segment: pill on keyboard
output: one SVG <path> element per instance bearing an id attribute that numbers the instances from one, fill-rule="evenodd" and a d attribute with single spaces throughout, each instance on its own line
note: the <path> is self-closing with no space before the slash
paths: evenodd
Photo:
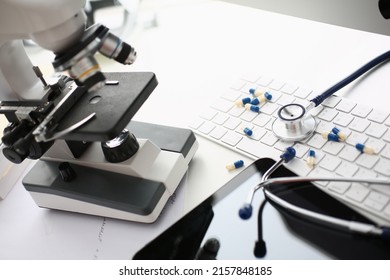
<path id="1" fill-rule="evenodd" d="M 243 129 L 243 132 L 248 136 L 252 136 L 253 134 L 253 132 L 250 128 L 246 127 Z"/>
<path id="2" fill-rule="evenodd" d="M 255 105 L 249 104 L 245 104 L 245 107 L 246 109 L 257 113 L 260 112 L 260 107 Z"/>
<path id="3" fill-rule="evenodd" d="M 262 95 L 265 93 L 261 90 L 256 88 L 257 89 L 253 88 L 250 88 L 249 91 L 249 93 L 257 97 Z"/>
<path id="4" fill-rule="evenodd" d="M 246 98 L 242 98 L 242 99 L 236 101 L 235 104 L 238 106 L 242 106 L 246 104 L 251 102 L 251 98 L 247 97 Z"/>
<path id="5" fill-rule="evenodd" d="M 259 98 L 255 97 L 257 98 L 252 99 L 250 103 L 250 104 L 255 105 L 259 105 L 260 103 L 260 102 Z"/>
<path id="6" fill-rule="evenodd" d="M 312 150 L 309 150 L 307 161 L 307 165 L 312 168 L 314 167 L 315 163 L 315 151 L 311 149 Z"/>
<path id="7" fill-rule="evenodd" d="M 268 93 L 270 92 L 266 92 L 265 91 L 264 96 L 266 100 L 271 100 L 272 98 L 272 94 Z"/>
<path id="8" fill-rule="evenodd" d="M 335 126 L 332 130 L 332 132 L 338 136 L 340 141 L 345 141 L 345 140 L 347 137 L 348 136 L 344 133 L 340 131 L 341 130 L 336 127 Z"/>
<path id="9" fill-rule="evenodd" d="M 237 161 L 232 164 L 230 164 L 226 165 L 226 169 L 228 169 L 230 171 L 244 166 L 244 162 L 243 160 L 239 160 Z"/>
<path id="10" fill-rule="evenodd" d="M 356 149 L 358 149 L 360 152 L 368 154 L 375 154 L 375 150 L 373 148 L 369 147 L 368 147 L 363 144 L 362 144 L 359 143 L 355 145 Z"/>
<path id="11" fill-rule="evenodd" d="M 330 141 L 339 142 L 339 138 L 338 135 L 335 134 L 330 132 L 323 132 L 322 134 L 323 138 L 324 138 Z"/>

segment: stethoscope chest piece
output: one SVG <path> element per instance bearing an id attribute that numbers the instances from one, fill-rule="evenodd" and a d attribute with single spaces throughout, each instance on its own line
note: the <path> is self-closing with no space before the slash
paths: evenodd
<path id="1" fill-rule="evenodd" d="M 278 118 L 273 122 L 272 128 L 274 135 L 283 141 L 289 141 L 289 142 L 302 140 L 310 136 L 314 131 L 316 127 L 316 122 L 313 116 L 309 115 L 306 115 L 306 109 L 300 104 L 293 103 L 284 106 L 279 109 L 278 114 Z"/>

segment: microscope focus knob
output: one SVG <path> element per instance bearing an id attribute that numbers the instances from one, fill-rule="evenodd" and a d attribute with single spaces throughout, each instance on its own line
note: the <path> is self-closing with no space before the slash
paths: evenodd
<path id="1" fill-rule="evenodd" d="M 107 161 L 112 163 L 116 163 L 124 161 L 130 158 L 137 152 L 139 148 L 139 144 L 135 136 L 126 129 L 124 129 L 117 137 L 113 139 L 106 142 L 102 143 L 102 147 L 103 153 Z"/>

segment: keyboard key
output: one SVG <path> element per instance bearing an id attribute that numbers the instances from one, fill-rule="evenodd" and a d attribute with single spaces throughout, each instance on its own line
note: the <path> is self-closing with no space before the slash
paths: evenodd
<path id="1" fill-rule="evenodd" d="M 383 159 L 380 159 L 376 166 L 374 170 L 381 174 L 385 176 L 390 177 L 390 160 L 385 159 L 381 158 Z"/>
<path id="2" fill-rule="evenodd" d="M 238 143 L 238 142 L 244 137 L 237 133 L 232 131 L 228 131 L 223 137 L 221 140 L 225 143 L 232 146 L 236 146 Z"/>
<path id="3" fill-rule="evenodd" d="M 369 197 L 364 201 L 364 205 L 365 205 L 370 208 L 374 210 L 379 212 L 380 211 L 384 208 L 385 204 L 378 202 L 374 200 L 370 199 L 370 197 Z"/>
<path id="4" fill-rule="evenodd" d="M 312 90 L 305 88 L 299 87 L 301 88 L 298 88 L 296 92 L 295 91 L 294 96 L 299 97 L 297 98 L 307 99 L 307 98 L 312 92 Z"/>
<path id="5" fill-rule="evenodd" d="M 359 104 L 355 106 L 351 113 L 356 116 L 363 118 L 366 118 L 371 111 L 372 109 L 364 105 L 361 105 Z"/>
<path id="6" fill-rule="evenodd" d="M 385 134 L 385 136 L 384 134 L 382 139 L 387 142 L 390 142 L 390 130 L 388 130 Z"/>
<path id="7" fill-rule="evenodd" d="M 351 133 L 346 140 L 347 143 L 354 146 L 358 143 L 364 144 L 368 139 L 368 136 L 365 135 L 357 132 L 351 132 Z"/>
<path id="8" fill-rule="evenodd" d="M 262 76 L 260 79 L 258 79 L 256 83 L 261 86 L 264 86 L 265 87 L 269 85 L 273 80 L 271 77 Z"/>
<path id="9" fill-rule="evenodd" d="M 348 161 L 353 162 L 356 160 L 361 153 L 360 151 L 359 151 L 353 146 L 346 145 L 340 153 L 339 156 L 341 158 Z"/>
<path id="10" fill-rule="evenodd" d="M 385 133 L 387 130 L 387 128 L 385 126 L 377 124 L 378 123 L 371 123 L 367 129 L 366 132 L 367 135 L 377 138 L 381 138 Z"/>
<path id="11" fill-rule="evenodd" d="M 373 121 L 377 123 L 383 123 L 389 115 L 389 113 L 381 111 L 382 110 L 375 110 L 375 109 L 369 114 L 368 119 L 369 120 Z"/>
<path id="12" fill-rule="evenodd" d="M 267 115 L 263 114 L 258 114 L 254 120 L 253 121 L 254 124 L 258 126 L 263 127 L 271 120 L 271 117 Z"/>
<path id="13" fill-rule="evenodd" d="M 327 142 L 327 140 L 323 138 L 320 134 L 314 134 L 307 143 L 310 146 L 316 149 L 321 149 Z"/>
<path id="14" fill-rule="evenodd" d="M 216 126 L 213 124 L 209 122 L 207 122 L 203 123 L 199 128 L 199 131 L 205 134 L 209 134 Z"/>
<path id="15" fill-rule="evenodd" d="M 331 96 L 329 97 L 325 100 L 322 102 L 322 105 L 326 107 L 333 108 L 337 106 L 337 105 L 341 100 L 341 98 L 336 96 Z"/>
<path id="16" fill-rule="evenodd" d="M 225 114 L 219 113 L 211 120 L 215 123 L 219 125 L 221 125 L 225 123 L 228 119 L 229 117 Z"/>
<path id="17" fill-rule="evenodd" d="M 351 188 L 347 191 L 346 196 L 351 199 L 358 202 L 362 202 L 369 193 L 369 192 L 368 188 L 360 184 L 356 183 L 352 183 L 352 184 Z"/>
<path id="18" fill-rule="evenodd" d="M 293 84 L 287 83 L 282 87 L 281 91 L 284 93 L 289 94 L 290 94 L 290 95 L 294 93 L 298 88 L 298 86 Z"/>
<path id="19" fill-rule="evenodd" d="M 209 135 L 210 136 L 216 139 L 220 139 L 226 134 L 228 130 L 222 127 L 215 127 L 217 128 L 213 129 Z"/>
<path id="20" fill-rule="evenodd" d="M 229 89 L 221 95 L 221 97 L 229 101 L 234 102 L 240 98 L 241 97 L 241 93 L 240 92 L 236 90 Z"/>
<path id="21" fill-rule="evenodd" d="M 210 120 L 214 118 L 217 114 L 218 112 L 216 110 L 212 109 L 207 109 L 203 111 L 200 115 L 200 117 L 206 120 Z"/>
<path id="22" fill-rule="evenodd" d="M 339 142 L 334 142 L 328 141 L 323 148 L 323 152 L 324 151 L 330 154 L 335 155 L 336 155 L 343 149 L 344 145 L 343 143 Z"/>
<path id="23" fill-rule="evenodd" d="M 334 156 L 330 155 L 326 155 L 321 161 L 319 165 L 323 168 L 327 170 L 332 172 L 336 170 L 336 168 L 340 165 L 341 161 L 340 159 Z"/>
<path id="24" fill-rule="evenodd" d="M 379 158 L 377 157 L 379 156 L 366 154 L 361 154 L 357 160 L 356 161 L 357 164 L 363 167 L 370 169 L 374 167 L 374 166 L 377 162 Z"/>
<path id="25" fill-rule="evenodd" d="M 277 104 L 268 102 L 261 107 L 261 113 L 267 114 L 268 115 L 272 115 L 278 108 L 279 110 L 279 106 Z"/>
<path id="26" fill-rule="evenodd" d="M 274 90 L 278 90 L 278 91 L 284 86 L 285 82 L 278 80 L 273 80 L 268 86 L 269 88 Z"/>
<path id="27" fill-rule="evenodd" d="M 260 141 L 265 144 L 271 146 L 273 146 L 278 140 L 278 138 L 272 133 L 268 131 L 267 131 L 265 135 L 264 135 Z"/>
<path id="28" fill-rule="evenodd" d="M 389 159 L 390 159 L 390 144 L 387 144 L 383 150 L 382 150 L 380 154 L 381 156 L 386 158 Z"/>
<path id="29" fill-rule="evenodd" d="M 297 142 L 294 146 L 294 148 L 296 152 L 296 156 L 297 158 L 301 158 L 308 152 L 309 148 L 308 146 L 298 143 Z"/>
<path id="30" fill-rule="evenodd" d="M 211 105 L 212 107 L 213 108 L 219 111 L 227 113 L 235 104 L 227 100 L 220 98 L 217 100 Z"/>
<path id="31" fill-rule="evenodd" d="M 351 184 L 352 183 L 346 182 L 330 182 L 328 186 L 328 189 L 339 194 L 343 194 L 350 188 Z"/>
<path id="32" fill-rule="evenodd" d="M 346 177 L 353 177 L 357 172 L 359 168 L 356 165 L 349 162 L 343 162 L 337 167 L 336 174 Z"/>
<path id="33" fill-rule="evenodd" d="M 370 124 L 370 122 L 368 120 L 360 118 L 356 118 L 350 123 L 349 127 L 350 129 L 361 133 L 365 131 Z"/>
<path id="34" fill-rule="evenodd" d="M 328 122 L 330 122 L 337 116 L 338 112 L 335 110 L 329 108 L 325 108 L 318 116 L 319 118 Z"/>
<path id="35" fill-rule="evenodd" d="M 244 111 L 243 114 L 239 117 L 243 120 L 249 122 L 253 121 L 258 115 L 259 113 L 254 112 L 246 110 L 245 109 L 245 113 Z"/>
<path id="36" fill-rule="evenodd" d="M 346 113 L 339 112 L 338 114 L 333 121 L 334 124 L 345 127 L 349 125 L 352 121 L 355 118 L 351 115 Z"/>
<path id="37" fill-rule="evenodd" d="M 241 120 L 234 118 L 230 118 L 225 122 L 224 127 L 225 127 L 231 130 L 232 130 L 236 129 L 241 122 Z"/>
<path id="38" fill-rule="evenodd" d="M 336 107 L 338 110 L 346 113 L 350 113 L 352 110 L 356 105 L 356 103 L 350 100 L 344 99 L 342 99 L 338 105 Z"/>

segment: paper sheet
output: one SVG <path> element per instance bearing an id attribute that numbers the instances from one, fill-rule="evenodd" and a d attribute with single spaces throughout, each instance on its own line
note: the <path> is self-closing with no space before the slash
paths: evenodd
<path id="1" fill-rule="evenodd" d="M 136 252 L 181 217 L 184 207 L 184 196 L 186 185 L 186 175 L 157 220 L 154 224 L 145 224 L 68 212 L 38 208 L 28 192 L 24 188 L 20 180 L 8 195 L 6 199 L 0 202 L 0 259 L 38 259 L 42 260 L 51 259 L 131 259 Z"/>

